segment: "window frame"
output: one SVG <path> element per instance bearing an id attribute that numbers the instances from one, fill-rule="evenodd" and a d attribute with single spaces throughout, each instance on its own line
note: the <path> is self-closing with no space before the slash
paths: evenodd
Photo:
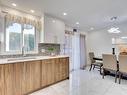
<path id="1" fill-rule="evenodd" d="M 21 40 L 20 45 L 21 43 L 20 47 L 21 46 L 19 51 L 12 51 L 14 50 L 10 51 L 6 51 L 6 36 L 7 32 L 6 34 L 7 30 L 6 32 L 7 25 L 7 21 L 5 18 L 4 28 L 4 32 L 5 30 L 4 35 L 4 54 L 10 54 L 8 55 L 17 54 L 22 54 L 23 41 L 24 39 L 23 40 L 23 35 L 24 31 L 23 33 L 24 28 L 23 25 L 25 25 L 17 22 L 13 22 L 12 20 L 13 23 L 17 23 L 21 25 Z M 35 29 L 34 32 L 35 32 L 34 39 L 34 50 L 32 51 L 25 51 L 25 54 L 33 54 L 38 53 L 38 49 L 37 38 L 37 31 L 36 27 L 32 25 Z M 30 24 L 29 23 L 29 25 L 30 25 Z"/>

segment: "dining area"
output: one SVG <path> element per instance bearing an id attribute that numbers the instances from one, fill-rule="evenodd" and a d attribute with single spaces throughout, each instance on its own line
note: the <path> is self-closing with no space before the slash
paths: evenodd
<path id="1" fill-rule="evenodd" d="M 114 53 L 109 53 L 111 54 L 107 53 L 107 54 L 105 53 L 101 55 L 103 56 L 97 57 L 96 56 L 94 53 L 95 52 L 89 52 L 89 56 L 90 62 L 91 63 L 90 66 L 89 71 L 96 69 L 94 68 L 98 69 L 99 72 L 102 77 L 102 79 L 105 79 L 106 75 L 110 75 L 110 76 L 114 77 L 114 81 L 115 83 L 119 82 L 117 83 L 121 84 L 121 79 L 123 79 L 127 80 L 127 75 L 126 77 L 127 73 L 127 55 L 125 51 L 124 52 L 120 52 L 118 55 Z"/>

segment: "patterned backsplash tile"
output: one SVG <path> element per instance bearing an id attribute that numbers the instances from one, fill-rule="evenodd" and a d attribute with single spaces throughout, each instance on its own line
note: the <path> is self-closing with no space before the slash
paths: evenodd
<path id="1" fill-rule="evenodd" d="M 38 53 L 34 54 L 26 54 L 26 56 L 44 56 L 53 55 L 51 54 L 55 55 L 59 55 L 60 53 L 60 44 L 44 43 L 39 43 L 38 46 Z M 10 54 L 8 55 L 0 55 L 0 59 L 9 58 L 13 58 L 22 57 L 22 54 Z"/>
<path id="2" fill-rule="evenodd" d="M 48 43 L 39 43 L 38 46 L 38 50 L 39 54 L 46 55 L 52 55 L 50 54 L 59 55 L 60 53 L 60 44 L 56 44 Z"/>

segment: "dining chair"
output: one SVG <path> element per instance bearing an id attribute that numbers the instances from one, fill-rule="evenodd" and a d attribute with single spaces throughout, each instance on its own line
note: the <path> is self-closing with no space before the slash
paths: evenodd
<path id="1" fill-rule="evenodd" d="M 123 75 L 124 73 L 126 76 L 127 72 L 127 55 L 119 55 L 119 73 L 118 71 L 119 77 L 119 85 L 121 82 L 121 78 Z"/>
<path id="2" fill-rule="evenodd" d="M 94 57 L 94 52 L 89 52 L 89 56 L 91 65 L 89 70 L 90 72 L 93 67 L 93 71 L 95 67 L 96 69 L 98 67 L 100 71 L 100 75 L 101 73 L 101 69 L 103 64 L 101 63 L 103 62 L 98 62 L 94 59 L 95 55 Z"/>
<path id="3" fill-rule="evenodd" d="M 118 71 L 117 64 L 117 59 L 116 55 L 110 54 L 104 54 L 102 55 L 103 57 L 103 67 L 102 65 L 103 73 L 103 80 L 104 78 L 106 70 L 107 71 L 111 72 L 115 72 L 115 84 L 117 81 L 117 75 Z"/>

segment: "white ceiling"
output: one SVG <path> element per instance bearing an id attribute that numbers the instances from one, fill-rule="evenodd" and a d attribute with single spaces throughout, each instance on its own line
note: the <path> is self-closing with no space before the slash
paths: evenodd
<path id="1" fill-rule="evenodd" d="M 122 23 L 127 21 L 127 0 L 1 0 L 2 4 L 6 5 L 7 6 L 12 7 L 11 3 L 16 3 L 17 5 L 17 7 L 16 8 L 24 11 L 28 11 L 31 9 L 35 10 L 35 12 L 37 15 L 41 15 L 44 12 L 50 15 L 61 19 L 65 21 L 66 25 L 72 26 L 73 27 L 77 27 L 76 22 L 79 22 L 79 28 L 85 31 L 90 31 L 91 26 L 92 27 L 95 29 L 101 29 L 110 25 L 112 25 L 113 22 L 110 20 L 111 17 L 116 16 L 119 18 L 114 23 Z M 69 15 L 66 16 L 63 16 L 62 13 L 65 12 Z"/>

